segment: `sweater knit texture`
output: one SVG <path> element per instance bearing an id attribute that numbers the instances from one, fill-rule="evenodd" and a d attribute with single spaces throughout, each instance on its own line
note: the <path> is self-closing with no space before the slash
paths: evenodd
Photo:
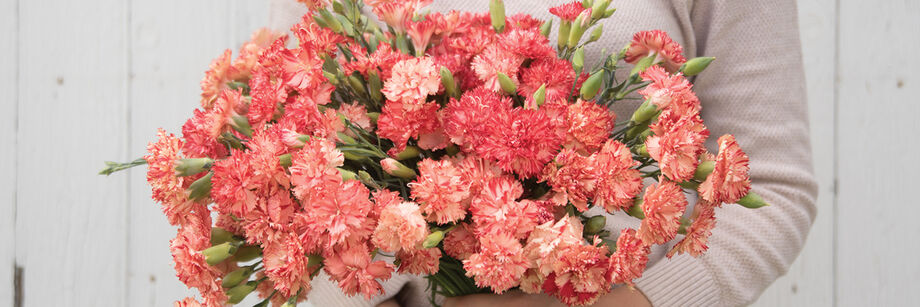
<path id="1" fill-rule="evenodd" d="M 646 295 L 654 306 L 737 306 L 753 303 L 766 287 L 785 272 L 800 252 L 816 213 L 817 184 L 813 176 L 804 77 L 795 0 L 760 1 L 756 0 L 616 0 L 610 5 L 618 11 L 604 22 L 604 34 L 600 41 L 588 46 L 586 63 L 598 63 L 603 48 L 610 52 L 620 50 L 637 31 L 662 29 L 684 47 L 685 57 L 710 56 L 717 58 L 706 71 L 692 79 L 695 91 L 702 102 L 702 116 L 711 134 L 706 147 L 713 152 L 717 151 L 716 139 L 723 134 L 732 133 L 750 157 L 752 188 L 772 205 L 754 210 L 728 203 L 716 211 L 718 221 L 709 242 L 709 251 L 697 259 L 684 254 L 669 259 L 663 256 L 682 236 L 664 245 L 653 248 L 648 267 L 642 277 L 636 280 L 636 287 Z M 395 295 L 402 306 L 428 306 L 427 280 L 419 276 L 396 274 L 384 284 L 385 295 L 368 300 L 359 297 L 346 297 L 323 273 L 314 279 L 309 301 L 315 306 L 372 306 Z M 293 0 L 272 0 L 271 27 L 286 31 L 307 11 Z M 505 0 L 505 6 L 509 16 L 516 13 L 527 13 L 544 20 L 551 18 L 548 8 L 570 1 L 532 0 Z M 480 12 L 488 10 L 488 0 L 437 1 L 427 8 L 433 11 L 459 10 Z M 639 221 L 624 214 L 608 215 L 607 228 L 616 234 L 623 227 L 638 228 Z M 638 105 L 639 101 L 620 101 L 612 108 L 620 118 L 628 118 Z M 602 209 L 595 208 L 594 214 L 603 213 Z"/>

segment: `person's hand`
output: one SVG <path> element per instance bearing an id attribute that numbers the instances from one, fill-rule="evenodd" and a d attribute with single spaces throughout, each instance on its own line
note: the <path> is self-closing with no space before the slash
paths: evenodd
<path id="1" fill-rule="evenodd" d="M 501 295 L 491 294 L 480 294 L 448 298 L 445 300 L 444 307 L 474 306 L 517 307 L 549 307 L 566 306 L 554 298 L 544 294 L 528 294 L 518 291 L 513 291 Z M 641 307 L 650 307 L 652 306 L 648 299 L 638 290 L 627 287 L 618 287 L 606 295 L 602 296 L 593 306 L 618 306 Z"/>

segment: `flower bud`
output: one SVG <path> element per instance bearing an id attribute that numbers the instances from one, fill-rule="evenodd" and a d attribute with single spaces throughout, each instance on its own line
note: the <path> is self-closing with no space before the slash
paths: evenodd
<path id="1" fill-rule="evenodd" d="M 174 168 L 178 176 L 188 176 L 197 174 L 208 169 L 212 166 L 214 161 L 209 158 L 189 158 L 187 159 L 180 159 L 178 165 Z"/>
<path id="2" fill-rule="evenodd" d="M 625 137 L 629 140 L 635 138 L 649 130 L 648 126 L 644 124 L 640 125 L 637 125 L 627 130 Z"/>
<path id="3" fill-rule="evenodd" d="M 253 272 L 253 268 L 248 266 L 239 268 L 227 274 L 222 280 L 222 287 L 226 288 L 230 288 L 234 287 L 238 285 L 249 278 Z"/>
<path id="4" fill-rule="evenodd" d="M 746 208 L 753 209 L 760 208 L 765 206 L 769 206 L 769 204 L 763 200 L 763 198 L 756 193 L 751 190 L 749 193 L 740 199 L 737 203 L 742 206 Z"/>
<path id="5" fill-rule="evenodd" d="M 290 167 L 292 164 L 292 156 L 289 152 L 288 154 L 286 154 L 279 156 L 279 164 L 284 167 Z"/>
<path id="6" fill-rule="evenodd" d="M 603 18 L 608 18 L 612 16 L 615 13 L 616 9 L 617 8 L 610 8 L 606 10 L 603 16 Z"/>
<path id="7" fill-rule="evenodd" d="M 716 58 L 712 57 L 696 57 L 688 61 L 681 66 L 680 71 L 686 76 L 692 76 L 696 75 L 700 73 L 707 68 L 710 63 Z"/>
<path id="8" fill-rule="evenodd" d="M 439 243 L 443 240 L 444 236 L 444 231 L 440 230 L 433 232 L 427 236 L 425 240 L 423 241 L 422 246 L 424 248 L 432 248 L 438 246 Z"/>
<path id="9" fill-rule="evenodd" d="M 594 19 L 598 19 L 602 18 L 605 14 L 606 10 L 610 3 L 610 0 L 597 0 L 593 2 L 592 9 L 592 13 L 591 18 Z"/>
<path id="10" fill-rule="evenodd" d="M 603 32 L 603 25 L 597 25 L 599 26 L 595 27 L 591 34 L 587 43 L 589 43 L 597 41 L 602 36 Z"/>
<path id="11" fill-rule="evenodd" d="M 238 285 L 232 288 L 226 292 L 228 299 L 227 303 L 233 304 L 237 304 L 239 303 L 254 290 L 255 290 L 259 282 L 251 281 L 246 283 Z"/>
<path id="12" fill-rule="evenodd" d="M 368 72 L 368 81 L 369 93 L 371 97 L 374 101 L 378 103 L 383 101 L 383 96 L 381 90 L 383 85 L 381 80 L 378 75 L 376 71 L 372 70 Z"/>
<path id="13" fill-rule="evenodd" d="M 569 33 L 567 44 L 567 48 L 575 48 L 583 35 L 587 28 L 590 23 L 591 9 L 583 10 L 578 16 L 572 24 L 572 27 Z"/>
<path id="14" fill-rule="evenodd" d="M 338 85 L 339 84 L 339 80 L 337 79 L 335 74 L 325 71 L 323 71 L 323 75 L 327 80 L 330 84 L 334 85 Z"/>
<path id="15" fill-rule="evenodd" d="M 343 181 L 354 180 L 357 178 L 357 174 L 349 170 L 348 170 L 341 168 L 336 168 L 340 173 L 341 178 L 342 176 Z"/>
<path id="16" fill-rule="evenodd" d="M 567 21 L 562 21 L 560 25 L 557 42 L 557 46 L 560 50 L 566 46 L 568 41 L 568 37 L 571 31 L 572 23 Z"/>
<path id="17" fill-rule="evenodd" d="M 248 137 L 252 137 L 253 131 L 249 123 L 248 118 L 242 115 L 233 115 L 231 117 L 230 126 L 235 130 Z"/>
<path id="18" fill-rule="evenodd" d="M 545 37 L 549 38 L 550 32 L 551 34 L 553 20 L 551 19 L 543 23 L 540 28 L 541 32 L 541 34 Z"/>
<path id="19" fill-rule="evenodd" d="M 215 245 L 227 242 L 233 240 L 234 235 L 230 232 L 221 228 L 217 227 L 211 227 L 211 236 L 210 241 L 211 245 Z"/>
<path id="20" fill-rule="evenodd" d="M 583 8 L 588 9 L 586 8 L 591 8 L 593 4 L 593 0 L 583 0 L 582 3 Z"/>
<path id="21" fill-rule="evenodd" d="M 414 170 L 411 169 L 394 159 L 390 158 L 386 158 L 382 160 L 381 159 L 380 163 L 384 171 L 393 176 L 405 179 L 411 179 L 417 176 Z"/>
<path id="22" fill-rule="evenodd" d="M 324 259 L 324 257 L 320 255 L 308 255 L 308 259 L 307 268 L 312 268 L 317 266 L 323 263 Z"/>
<path id="23" fill-rule="evenodd" d="M 647 148 L 645 144 L 640 144 L 635 147 L 634 146 L 634 151 L 637 155 L 645 157 L 650 157 Z"/>
<path id="24" fill-rule="evenodd" d="M 261 247 L 250 245 L 244 245 L 239 247 L 237 251 L 234 255 L 234 260 L 238 262 L 247 262 L 257 258 L 261 255 L 262 251 Z"/>
<path id="25" fill-rule="evenodd" d="M 360 95 L 366 94 L 367 92 L 363 83 L 361 79 L 359 79 L 358 74 L 353 74 L 346 79 L 353 90 Z"/>
<path id="26" fill-rule="evenodd" d="M 376 125 L 378 119 L 380 115 L 380 113 L 378 112 L 368 112 L 367 115 L 373 124 Z"/>
<path id="27" fill-rule="evenodd" d="M 211 180 L 213 173 L 209 171 L 209 173 L 195 181 L 190 185 L 188 189 L 189 195 L 189 200 L 196 200 L 201 199 L 209 195 L 212 187 Z"/>
<path id="28" fill-rule="evenodd" d="M 585 53 L 584 47 L 579 47 L 581 48 L 576 49 L 573 55 L 572 62 L 573 69 L 577 72 L 575 73 L 580 73 L 584 67 Z"/>
<path id="29" fill-rule="evenodd" d="M 696 170 L 694 174 L 694 179 L 701 182 L 706 180 L 709 175 L 714 171 L 715 161 L 704 161 L 699 163 Z"/>
<path id="30" fill-rule="evenodd" d="M 679 234 L 686 235 L 686 232 L 688 228 L 689 228 L 691 224 L 691 220 L 686 218 L 680 218 L 680 225 L 677 232 Z"/>
<path id="31" fill-rule="evenodd" d="M 545 102 L 546 90 L 546 84 L 544 83 L 534 92 L 533 97 L 536 106 L 543 106 L 541 105 Z"/>
<path id="32" fill-rule="evenodd" d="M 231 256 L 235 253 L 237 249 L 237 245 L 231 242 L 226 242 L 210 247 L 200 252 L 206 257 L 206 262 L 210 265 L 217 265 Z"/>
<path id="33" fill-rule="evenodd" d="M 643 200 L 640 196 L 634 201 L 634 205 L 627 210 L 626 213 L 630 216 L 640 219 L 644 219 L 645 217 L 644 213 L 642 209 Z"/>
<path id="34" fill-rule="evenodd" d="M 418 157 L 420 153 L 420 149 L 418 147 L 414 146 L 406 146 L 406 148 L 401 152 L 397 154 L 395 158 L 398 160 L 405 160 Z"/>
<path id="35" fill-rule="evenodd" d="M 581 88 L 580 92 L 582 100 L 590 100 L 594 98 L 597 94 L 599 90 L 603 80 L 604 74 L 604 70 L 599 70 L 591 75 L 584 83 Z"/>
<path id="36" fill-rule="evenodd" d="M 445 91 L 450 97 L 459 98 L 460 96 L 457 84 L 451 71 L 445 66 L 441 66 L 440 73 L 441 81 L 445 89 Z"/>
<path id="37" fill-rule="evenodd" d="M 657 115 L 659 111 L 656 105 L 652 103 L 647 99 L 644 103 L 639 106 L 633 114 L 630 121 L 634 124 L 638 124 L 647 122 Z"/>
<path id="38" fill-rule="evenodd" d="M 584 233 L 591 235 L 596 234 L 602 231 L 606 225 L 606 217 L 602 215 L 597 215 L 589 218 L 585 224 Z"/>
<path id="39" fill-rule="evenodd" d="M 503 91 L 508 94 L 511 95 L 515 94 L 517 87 L 511 79 L 505 74 L 501 72 L 497 72 L 497 78 L 500 86 Z"/>
<path id="40" fill-rule="evenodd" d="M 339 33 L 343 33 L 343 27 L 339 20 L 334 17 L 328 10 L 323 9 L 318 11 L 323 21 L 327 28 L 328 28 L 334 32 Z"/>
<path id="41" fill-rule="evenodd" d="M 641 72 L 645 70 L 649 67 L 653 65 L 656 58 L 657 58 L 657 54 L 653 54 L 653 55 L 648 56 L 639 60 L 635 65 L 633 69 L 630 73 L 631 77 L 633 75 L 637 75 Z"/>
<path id="42" fill-rule="evenodd" d="M 493 27 L 497 33 L 502 33 L 505 27 L 505 21 L 506 17 L 504 4 L 502 0 L 491 0 L 489 5 L 491 21 Z"/>

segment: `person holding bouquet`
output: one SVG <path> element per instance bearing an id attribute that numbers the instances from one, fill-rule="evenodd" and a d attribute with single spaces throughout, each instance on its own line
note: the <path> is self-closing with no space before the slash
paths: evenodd
<path id="1" fill-rule="evenodd" d="M 730 306 L 751 304 L 768 285 L 785 272 L 799 253 L 815 215 L 816 183 L 812 173 L 804 74 L 801 57 L 795 0 L 772 1 L 734 0 L 688 1 L 679 0 L 639 1 L 613 1 L 617 8 L 616 17 L 604 20 L 604 36 L 585 51 L 587 61 L 599 61 L 603 55 L 600 50 L 619 50 L 635 32 L 650 29 L 661 29 L 682 46 L 686 58 L 705 56 L 718 58 L 705 72 L 692 79 L 693 87 L 703 106 L 702 116 L 711 132 L 716 135 L 731 132 L 749 155 L 753 188 L 772 205 L 753 212 L 737 205 L 725 207 L 719 213 L 719 225 L 712 231 L 707 254 L 697 258 L 684 254 L 666 258 L 667 251 L 675 242 L 652 248 L 647 271 L 630 287 L 619 287 L 597 300 L 596 306 Z M 383 284 L 386 295 L 369 300 L 344 296 L 336 285 L 322 278 L 314 278 L 310 299 L 315 306 L 416 306 L 429 304 L 426 282 L 421 276 L 398 273 Z M 478 294 L 447 299 L 443 306 L 548 306 L 561 303 L 550 296 L 510 292 L 503 294 Z M 271 21 L 274 28 L 282 32 L 301 19 L 308 9 L 296 0 L 272 0 Z M 567 3 L 562 1 L 537 0 L 533 1 L 504 1 L 508 14 L 526 13 L 545 20 L 551 17 L 550 9 Z M 437 1 L 428 7 L 431 11 L 446 12 L 450 10 L 481 11 L 489 6 L 489 0 Z M 615 234 L 623 227 L 638 227 L 638 221 L 622 215 L 610 215 L 605 227 Z M 616 114 L 632 114 L 638 103 L 622 103 L 611 106 Z M 708 138 L 707 148 L 718 148 L 715 138 Z"/>

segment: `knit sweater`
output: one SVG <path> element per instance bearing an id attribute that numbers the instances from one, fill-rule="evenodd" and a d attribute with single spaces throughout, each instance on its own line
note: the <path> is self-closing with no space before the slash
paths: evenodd
<path id="1" fill-rule="evenodd" d="M 709 151 L 718 151 L 715 142 L 719 135 L 732 133 L 750 158 L 752 188 L 772 205 L 754 210 L 728 203 L 716 211 L 718 221 L 710 239 L 708 252 L 696 259 L 685 254 L 667 258 L 663 256 L 682 236 L 667 244 L 653 248 L 647 270 L 636 282 L 636 287 L 646 295 L 654 306 L 731 306 L 751 304 L 777 278 L 785 273 L 802 248 L 816 213 L 815 202 L 817 187 L 812 170 L 803 67 L 801 57 L 795 0 L 617 0 L 610 4 L 618 10 L 611 18 L 605 20 L 603 39 L 589 46 L 586 63 L 595 63 L 600 60 L 601 50 L 616 51 L 626 45 L 636 31 L 662 29 L 684 47 L 685 57 L 709 56 L 718 58 L 704 72 L 693 79 L 694 89 L 702 103 L 702 116 L 713 137 L 706 143 Z M 368 301 L 360 297 L 345 297 L 333 282 L 321 275 L 314 279 L 309 299 L 315 306 L 369 306 L 395 295 L 403 306 L 427 306 L 426 280 L 420 276 L 396 274 L 383 284 L 386 294 Z M 273 28 L 286 31 L 306 10 L 293 0 L 272 0 L 271 21 Z M 548 8 L 567 2 L 559 0 L 505 0 L 507 14 L 527 13 L 542 19 L 549 19 Z M 428 8 L 434 11 L 462 10 L 471 11 L 488 11 L 488 0 L 437 1 Z M 614 233 L 625 227 L 638 228 L 638 220 L 621 214 L 608 215 L 607 228 Z M 628 100 L 619 103 L 612 108 L 620 118 L 628 117 L 639 104 Z"/>

